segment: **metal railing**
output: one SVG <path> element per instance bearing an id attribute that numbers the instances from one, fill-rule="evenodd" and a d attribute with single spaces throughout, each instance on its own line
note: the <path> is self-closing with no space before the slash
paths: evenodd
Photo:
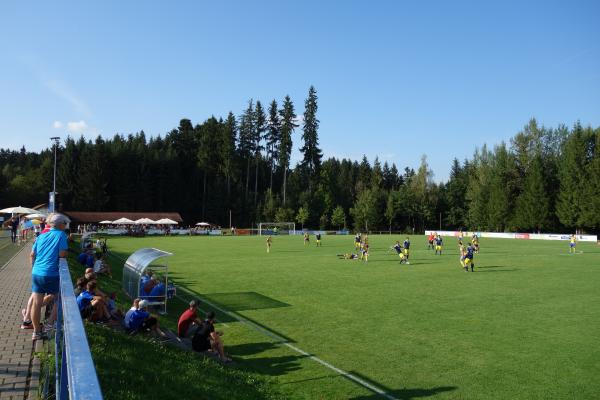
<path id="1" fill-rule="evenodd" d="M 83 323 L 73 290 L 73 286 L 66 259 L 60 259 L 59 267 L 60 279 L 60 292 L 57 304 L 58 308 L 55 341 L 56 392 L 56 400 L 102 400 L 102 395 L 94 364 L 92 358 Z"/>

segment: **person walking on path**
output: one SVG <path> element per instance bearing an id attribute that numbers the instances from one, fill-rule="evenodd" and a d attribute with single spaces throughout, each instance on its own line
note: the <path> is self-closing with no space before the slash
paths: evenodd
<path id="1" fill-rule="evenodd" d="M 63 232 L 70 221 L 66 216 L 57 213 L 50 216 L 47 222 L 53 226 L 51 230 L 37 238 L 32 248 L 30 256 L 32 268 L 32 292 L 33 302 L 31 310 L 31 318 L 34 330 L 32 337 L 33 341 L 46 338 L 41 328 L 41 309 L 45 294 L 52 294 L 56 298 L 59 291 L 59 258 L 65 258 L 67 254 L 68 244 L 67 235 Z"/>
<path id="2" fill-rule="evenodd" d="M 17 241 L 17 237 L 18 233 L 19 222 L 17 218 L 15 217 L 13 217 L 10 221 L 11 236 L 11 240 L 14 245 Z"/>

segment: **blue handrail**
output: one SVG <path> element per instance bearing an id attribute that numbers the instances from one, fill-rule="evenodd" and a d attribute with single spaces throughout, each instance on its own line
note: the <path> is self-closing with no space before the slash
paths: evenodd
<path id="1" fill-rule="evenodd" d="M 56 376 L 56 399 L 63 400 L 102 400 L 102 395 L 94 364 L 92 358 L 83 323 L 73 290 L 73 286 L 66 259 L 60 259 L 59 267 L 60 279 L 60 297 L 57 303 L 58 307 L 57 327 L 55 338 Z"/>

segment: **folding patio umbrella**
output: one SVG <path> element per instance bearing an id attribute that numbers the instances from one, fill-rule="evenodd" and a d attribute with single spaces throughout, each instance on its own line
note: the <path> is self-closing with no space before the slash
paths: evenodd
<path id="1" fill-rule="evenodd" d="M 38 213 L 38 211 L 34 209 L 18 206 L 16 207 L 11 207 L 0 210 L 0 213 L 23 214 L 31 214 Z"/>
<path id="2" fill-rule="evenodd" d="M 29 219 L 33 219 L 46 218 L 46 215 L 38 212 L 39 213 L 35 213 L 27 215 L 23 218 Z"/>

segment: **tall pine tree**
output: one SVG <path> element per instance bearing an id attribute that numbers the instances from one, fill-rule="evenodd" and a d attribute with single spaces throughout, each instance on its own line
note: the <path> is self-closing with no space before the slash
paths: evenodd
<path id="1" fill-rule="evenodd" d="M 319 121 L 316 115 L 318 107 L 317 102 L 318 98 L 314 86 L 311 85 L 305 104 L 303 131 L 302 137 L 304 144 L 300 150 L 303 155 L 303 159 L 301 165 L 308 180 L 308 192 L 312 193 L 313 187 L 316 185 L 320 170 L 322 154 L 319 147 L 318 134 Z"/>
<path id="2" fill-rule="evenodd" d="M 280 112 L 281 118 L 281 140 L 280 140 L 278 153 L 279 157 L 279 164 L 283 172 L 283 190 L 282 203 L 285 208 L 286 202 L 286 194 L 287 178 L 292 148 L 292 134 L 294 130 L 298 126 L 296 123 L 296 116 L 293 103 L 287 94 L 283 103 L 283 107 Z"/>

